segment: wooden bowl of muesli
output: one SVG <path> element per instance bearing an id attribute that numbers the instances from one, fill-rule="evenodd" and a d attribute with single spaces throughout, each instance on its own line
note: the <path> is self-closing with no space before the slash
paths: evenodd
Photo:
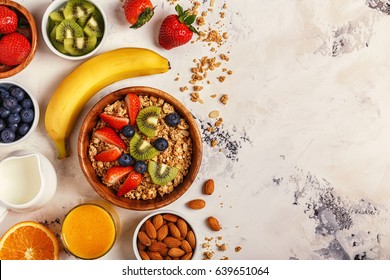
<path id="1" fill-rule="evenodd" d="M 202 140 L 197 124 L 192 115 L 185 106 L 172 96 L 165 92 L 155 88 L 139 86 L 120 89 L 107 95 L 95 104 L 86 116 L 79 133 L 78 144 L 78 156 L 81 168 L 87 180 L 93 189 L 102 197 L 113 204 L 126 209 L 145 211 L 161 208 L 175 201 L 187 191 L 195 179 L 200 168 L 202 157 Z"/>

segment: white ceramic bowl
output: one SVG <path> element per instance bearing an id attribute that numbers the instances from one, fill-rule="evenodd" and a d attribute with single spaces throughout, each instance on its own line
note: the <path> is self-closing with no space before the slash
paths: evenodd
<path id="1" fill-rule="evenodd" d="M 106 28 L 107 30 L 107 19 L 103 9 L 99 4 L 91 0 L 86 0 L 93 4 L 100 12 L 103 18 L 105 28 L 103 36 L 98 44 L 95 49 L 88 53 L 84 55 L 80 56 L 73 56 L 62 53 L 55 48 L 52 44 L 49 37 L 48 29 L 49 17 L 50 13 L 66 5 L 69 0 L 55 0 L 48 6 L 43 16 L 41 24 L 42 34 L 44 40 L 49 49 L 58 56 L 70 60 L 79 60 L 87 58 L 93 56 L 100 48 L 105 40 L 107 33 Z"/>
<path id="2" fill-rule="evenodd" d="M 133 236 L 133 249 L 135 256 L 137 260 L 142 260 L 142 259 L 139 252 L 137 243 L 138 233 L 145 222 L 152 217 L 159 214 L 163 215 L 164 214 L 173 214 L 181 218 L 187 222 L 188 226 L 190 226 L 195 235 L 196 245 L 194 249 L 193 250 L 193 254 L 191 259 L 197 259 L 198 257 L 199 251 L 198 246 L 199 248 L 199 243 L 197 231 L 193 224 L 191 223 L 189 219 L 182 214 L 176 211 L 170 210 L 161 210 L 149 214 L 140 221 L 135 230 Z"/>
<path id="3" fill-rule="evenodd" d="M 33 132 L 37 126 L 39 121 L 40 113 L 39 109 L 39 105 L 35 97 L 23 86 L 15 82 L 11 81 L 3 81 L 5 82 L 0 82 L 0 86 L 8 88 L 13 85 L 17 86 L 24 90 L 32 100 L 34 109 L 34 119 L 28 132 L 22 137 L 14 142 L 6 143 L 0 141 L 0 147 L 3 146 L 8 146 L 20 143 L 21 142 L 28 138 Z"/>

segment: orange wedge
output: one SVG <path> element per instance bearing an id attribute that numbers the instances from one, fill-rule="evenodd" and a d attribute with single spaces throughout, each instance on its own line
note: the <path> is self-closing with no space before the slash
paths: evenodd
<path id="1" fill-rule="evenodd" d="M 59 257 L 59 250 L 58 241 L 52 232 L 47 228 L 39 223 L 31 221 L 25 221 L 14 225 L 6 232 L 0 240 L 0 260 L 57 260 Z"/>

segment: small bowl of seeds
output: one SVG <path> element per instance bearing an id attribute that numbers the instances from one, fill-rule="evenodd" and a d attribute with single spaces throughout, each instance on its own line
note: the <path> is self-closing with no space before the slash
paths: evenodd
<path id="1" fill-rule="evenodd" d="M 148 215 L 140 222 L 135 230 L 133 237 L 133 248 L 136 259 L 141 260 L 190 260 L 196 258 L 197 250 L 197 240 L 196 233 L 192 224 L 181 214 L 177 212 L 169 210 L 165 210 L 153 213 Z"/>
<path id="2" fill-rule="evenodd" d="M 104 11 L 99 4 L 91 0 L 58 0 L 52 2 L 48 7 L 43 15 L 41 28 L 44 41 L 51 51 L 60 57 L 71 60 L 78 60 L 87 58 L 95 54 L 101 46 L 106 36 L 105 30 L 107 21 Z"/>

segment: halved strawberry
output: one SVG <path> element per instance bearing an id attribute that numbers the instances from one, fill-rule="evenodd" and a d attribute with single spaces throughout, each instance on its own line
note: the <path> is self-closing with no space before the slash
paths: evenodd
<path id="1" fill-rule="evenodd" d="M 117 130 L 120 130 L 129 123 L 129 119 L 128 118 L 111 115 L 104 113 L 102 113 L 99 115 L 101 119 L 107 123 L 108 125 Z"/>
<path id="2" fill-rule="evenodd" d="M 136 122 L 136 118 L 140 109 L 140 102 L 139 98 L 136 94 L 128 93 L 125 98 L 125 102 L 129 119 L 132 126 L 134 126 Z"/>
<path id="3" fill-rule="evenodd" d="M 111 144 L 123 149 L 127 149 L 127 145 L 125 143 L 112 128 L 105 126 L 107 127 L 103 127 L 95 131 L 95 136 L 99 138 L 101 140 L 109 144 Z"/>
<path id="4" fill-rule="evenodd" d="M 120 159 L 118 158 L 122 155 L 122 151 L 117 147 L 114 147 L 107 150 L 101 152 L 94 157 L 96 161 L 110 162 Z"/>
<path id="5" fill-rule="evenodd" d="M 130 173 L 120 188 L 117 193 L 117 196 L 122 196 L 132 190 L 139 186 L 142 180 L 143 175 L 133 170 Z"/>
<path id="6" fill-rule="evenodd" d="M 121 180 L 122 179 L 131 172 L 132 172 L 133 168 L 132 166 L 127 166 L 125 167 L 121 166 L 111 166 L 107 171 L 104 180 L 105 181 L 109 184 L 113 184 Z"/>

